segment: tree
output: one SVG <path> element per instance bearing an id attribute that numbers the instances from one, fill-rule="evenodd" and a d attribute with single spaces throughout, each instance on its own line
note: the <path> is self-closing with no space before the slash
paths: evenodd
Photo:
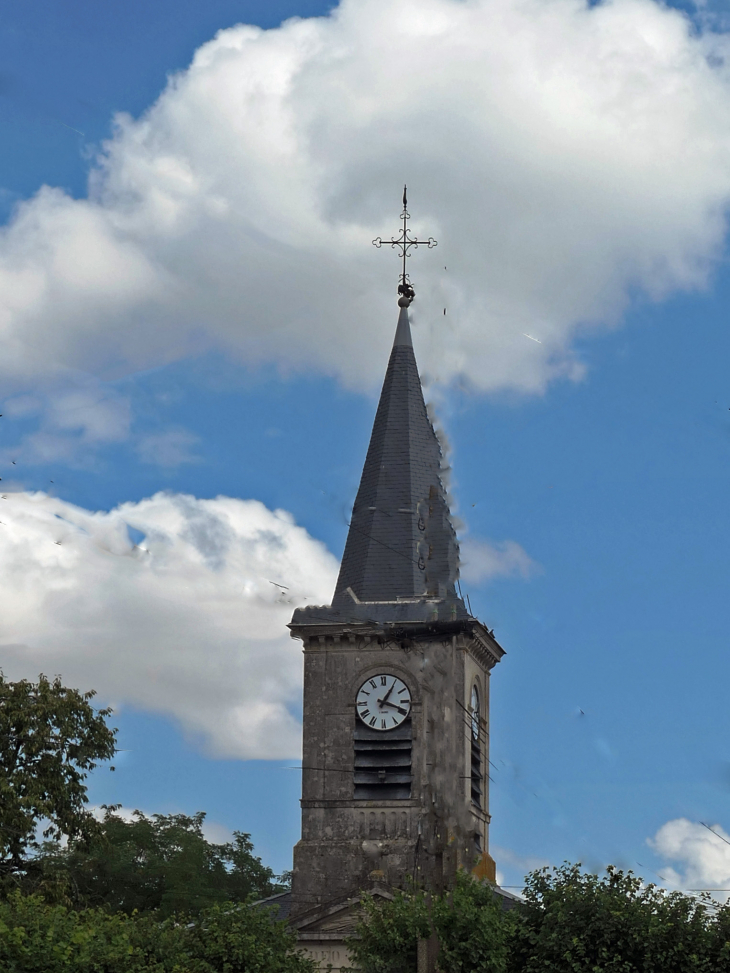
<path id="1" fill-rule="evenodd" d="M 114 914 L 98 909 L 77 912 L 60 905 L 50 905 L 39 895 L 24 896 L 16 890 L 0 903 L 0 968 L 17 973 L 90 973 L 103 970 L 107 973 L 165 973 L 190 970 L 185 964 L 184 929 L 156 924 L 146 917 L 131 919 L 123 914 Z"/>
<path id="2" fill-rule="evenodd" d="M 233 841 L 221 844 L 208 843 L 202 831 L 205 815 L 202 811 L 192 816 L 180 814 L 146 816 L 137 810 L 132 821 L 122 819 L 113 808 L 108 808 L 97 835 L 89 842 L 69 842 L 65 848 L 57 843 L 46 843 L 28 867 L 25 889 L 43 892 L 48 900 L 68 903 L 78 908 L 97 906 L 126 913 L 155 911 L 162 916 L 180 913 L 194 915 L 216 903 L 243 902 L 251 898 L 262 898 L 283 890 L 284 886 L 276 883 L 274 873 L 254 855 L 249 834 L 234 832 Z"/>
<path id="3" fill-rule="evenodd" d="M 188 950 L 190 955 L 199 965 L 191 964 L 190 973 L 316 973 L 320 967 L 297 949 L 296 934 L 289 930 L 285 922 L 273 920 L 269 909 L 253 909 L 244 905 L 229 903 L 224 905 L 217 905 L 208 910 L 189 929 Z"/>
<path id="4" fill-rule="evenodd" d="M 115 731 L 105 724 L 111 709 L 95 711 L 90 702 L 95 692 L 83 693 L 63 686 L 57 677 L 51 682 L 42 673 L 37 684 L 24 680 L 10 683 L 0 671 L 0 882 L 24 869 L 29 852 L 37 847 L 36 832 L 40 823 L 45 822 L 44 838 L 66 835 L 79 841 L 89 840 L 98 833 L 98 823 L 85 805 L 87 791 L 84 781 L 97 762 L 111 759 L 115 751 Z"/>
<path id="5" fill-rule="evenodd" d="M 475 880 L 470 874 L 462 872 L 458 875 L 453 893 L 441 897 L 434 902 L 431 915 L 433 928 L 438 938 L 440 947 L 438 961 L 440 968 L 451 973 L 503 973 L 507 968 L 508 938 L 512 919 L 503 912 L 502 902 L 489 884 Z"/>
<path id="6" fill-rule="evenodd" d="M 409 973 L 416 970 L 418 939 L 427 938 L 431 933 L 428 904 L 425 894 L 420 890 L 415 889 L 405 892 L 396 892 L 392 901 L 365 895 L 362 901 L 363 915 L 356 928 L 355 935 L 348 942 L 348 948 L 353 958 L 355 968 L 365 973 Z"/>
<path id="7" fill-rule="evenodd" d="M 267 911 L 230 904 L 213 906 L 192 922 L 180 916 L 159 921 L 154 915 L 111 913 L 104 909 L 73 910 L 63 905 L 50 905 L 39 895 L 24 896 L 16 891 L 0 902 L 0 969 L 14 973 L 187 973 L 315 973 L 315 965 L 297 951 L 295 938 L 282 922 L 272 921 Z"/>
<path id="8" fill-rule="evenodd" d="M 509 919 L 503 914 L 501 904 L 491 887 L 462 872 L 457 877 L 455 888 L 447 894 L 430 896 L 419 890 L 396 894 L 392 901 L 367 897 L 363 901 L 364 915 L 357 928 L 356 935 L 348 944 L 357 968 L 365 973 L 410 973 L 417 968 L 417 942 L 435 933 L 439 943 L 439 968 L 450 973 L 501 973 L 506 970 Z"/>
<path id="9" fill-rule="evenodd" d="M 509 912 L 502 912 L 490 887 L 461 874 L 452 893 L 430 899 L 421 892 L 397 894 L 392 902 L 365 898 L 364 916 L 349 947 L 361 973 L 415 973 L 417 939 L 436 933 L 440 946 L 437 966 L 445 973 L 670 973 L 730 973 L 730 907 L 644 884 L 638 876 L 609 867 L 603 876 L 584 873 L 579 866 L 566 864 L 560 868 L 538 870 L 527 876 L 523 904 Z"/>
<path id="10" fill-rule="evenodd" d="M 516 911 L 510 951 L 510 969 L 516 973 L 653 973 L 726 973 L 730 970 L 730 945 L 727 934 L 730 927 L 730 912 L 727 907 L 644 884 L 638 876 L 609 867 L 604 876 L 583 873 L 578 865 L 566 864 L 559 868 L 534 871 L 526 878 L 525 905 Z"/>

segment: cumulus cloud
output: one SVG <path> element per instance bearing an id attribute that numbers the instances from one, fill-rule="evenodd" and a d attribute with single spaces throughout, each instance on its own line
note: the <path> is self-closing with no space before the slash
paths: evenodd
<path id="1" fill-rule="evenodd" d="M 706 825 L 683 818 L 669 821 L 662 826 L 648 843 L 656 853 L 669 862 L 675 863 L 678 867 L 669 866 L 661 870 L 662 879 L 672 886 L 685 889 L 730 889 L 730 834 L 718 824 Z M 713 895 L 724 902 L 729 898 L 727 892 L 717 892 Z"/>
<path id="2" fill-rule="evenodd" d="M 266 360 L 334 375 L 354 387 L 369 387 L 381 374 L 394 319 L 395 256 L 370 247 L 370 239 L 396 231 L 400 185 L 409 181 L 414 231 L 439 238 L 439 249 L 414 254 L 412 273 L 419 295 L 414 307 L 420 360 L 427 371 L 444 382 L 461 375 L 478 390 L 541 391 L 552 378 L 582 374 L 570 342 L 579 328 L 618 321 L 632 292 L 660 298 L 674 289 L 701 287 L 721 251 L 730 186 L 730 72 L 726 36 L 694 30 L 685 14 L 650 0 L 618 0 L 590 5 L 581 0 L 344 0 L 327 17 L 291 20 L 270 31 L 242 25 L 222 31 L 197 51 L 189 68 L 172 77 L 158 101 L 138 120 L 120 114 L 91 174 L 88 199 L 75 199 L 47 185 L 18 208 L 0 237 L 2 370 L 19 381 L 60 367 L 119 374 L 216 347 L 248 363 Z"/>
<path id="3" fill-rule="evenodd" d="M 329 602 L 339 566 L 333 556 L 282 510 L 271 511 L 258 501 L 227 498 L 203 499 L 164 492 L 136 503 L 125 503 L 108 512 L 91 512 L 43 493 L 8 493 L 0 503 L 3 556 L 0 562 L 0 606 L 2 667 L 8 678 L 33 677 L 42 671 L 60 675 L 68 685 L 97 689 L 102 700 L 136 706 L 171 717 L 213 755 L 246 758 L 285 758 L 300 754 L 301 644 L 289 638 L 286 625 L 296 604 Z"/>
<path id="4" fill-rule="evenodd" d="M 469 583 L 478 584 L 500 577 L 516 577 L 528 579 L 540 570 L 539 566 L 518 543 L 512 540 L 494 542 L 467 537 L 460 544 L 460 574 L 462 579 Z"/>

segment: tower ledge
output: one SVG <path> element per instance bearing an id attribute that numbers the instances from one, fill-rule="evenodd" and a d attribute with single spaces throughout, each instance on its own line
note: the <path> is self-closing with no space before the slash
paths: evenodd
<path id="1" fill-rule="evenodd" d="M 334 639 L 340 642 L 365 638 L 380 646 L 391 644 L 407 650 L 416 642 L 441 641 L 461 636 L 470 642 L 472 651 L 480 655 L 485 668 L 490 669 L 504 657 L 505 651 L 488 628 L 476 618 L 465 613 L 460 617 L 452 617 L 453 602 L 425 600 L 419 601 L 376 603 L 361 603 L 356 607 L 366 609 L 358 618 L 354 612 L 345 613 L 330 606 L 310 606 L 295 610 L 289 629 L 292 636 L 307 643 L 318 640 L 326 641 Z M 399 610 L 396 618 L 394 609 Z"/>

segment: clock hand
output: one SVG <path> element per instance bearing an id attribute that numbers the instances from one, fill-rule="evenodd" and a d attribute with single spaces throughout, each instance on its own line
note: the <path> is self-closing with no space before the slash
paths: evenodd
<path id="1" fill-rule="evenodd" d="M 383 699 L 378 701 L 381 705 L 386 704 L 394 688 L 395 684 L 395 680 L 394 680 Z"/>
<path id="2" fill-rule="evenodd" d="M 392 705 L 387 702 L 393 690 L 395 685 L 395 681 L 394 681 L 384 697 L 382 699 L 378 699 L 377 702 L 379 707 L 382 708 L 383 705 Z"/>
<path id="3" fill-rule="evenodd" d="M 407 715 L 408 710 L 401 707 L 395 703 L 386 702 L 384 699 L 383 701 L 379 701 L 382 705 L 387 706 L 391 708 L 395 708 L 398 712 Z"/>

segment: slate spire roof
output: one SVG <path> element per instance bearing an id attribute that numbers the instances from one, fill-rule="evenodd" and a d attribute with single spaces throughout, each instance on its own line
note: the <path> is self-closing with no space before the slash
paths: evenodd
<path id="1" fill-rule="evenodd" d="M 332 604 L 333 608 L 360 602 L 379 603 L 418 599 L 437 599 L 452 602 L 451 616 L 467 614 L 455 589 L 459 559 L 458 545 L 442 480 L 442 450 L 426 409 L 412 342 L 407 307 L 401 307 L 395 338 L 381 394 L 359 488 L 352 513 L 348 537 Z"/>

